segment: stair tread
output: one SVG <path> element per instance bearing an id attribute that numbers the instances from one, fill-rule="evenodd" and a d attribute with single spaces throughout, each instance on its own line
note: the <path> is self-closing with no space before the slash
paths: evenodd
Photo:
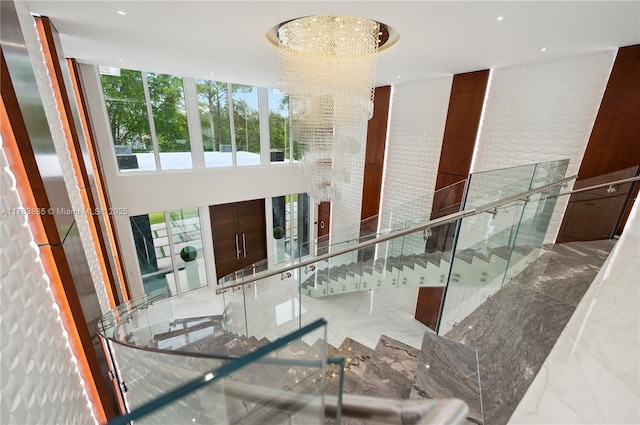
<path id="1" fill-rule="evenodd" d="M 478 367 L 478 361 L 476 349 L 450 339 L 427 332 L 424 336 L 417 364 L 417 368 L 410 395 L 410 399 L 458 398 L 463 400 L 470 406 L 467 418 L 468 423 L 483 424 L 482 408 Z"/>
<path id="2" fill-rule="evenodd" d="M 370 361 L 365 370 L 355 391 L 358 394 L 399 399 L 408 399 L 418 363 L 419 350 L 387 336 L 382 335 L 376 347 L 374 361 Z"/>
<path id="3" fill-rule="evenodd" d="M 343 391 L 346 393 L 355 393 L 359 382 L 367 366 L 375 358 L 376 354 L 374 350 L 348 337 L 341 343 L 336 356 L 345 358 L 345 365 Z"/>

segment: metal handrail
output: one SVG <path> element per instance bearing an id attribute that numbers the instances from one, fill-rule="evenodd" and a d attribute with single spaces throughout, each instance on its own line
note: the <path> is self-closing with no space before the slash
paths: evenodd
<path id="1" fill-rule="evenodd" d="M 326 418 L 335 418 L 339 409 L 341 409 L 341 416 L 383 424 L 421 425 L 436 424 L 444 424 L 451 425 L 464 423 L 468 410 L 468 405 L 462 400 L 453 398 L 445 399 L 424 399 L 416 400 L 398 399 L 400 400 L 342 393 L 341 403 L 338 396 L 324 394 L 324 410 Z M 312 406 L 318 406 L 320 396 L 316 395 L 270 388 L 243 383 L 225 380 L 221 387 L 221 392 L 228 396 L 284 413 L 292 415 L 305 410 Z"/>
<path id="2" fill-rule="evenodd" d="M 454 213 L 407 228 L 391 232 L 382 236 L 335 251 L 271 270 L 257 273 L 241 282 L 220 288 L 216 289 L 216 294 L 220 294 L 225 292 L 271 276 L 280 275 L 294 269 L 306 266 L 347 253 L 378 244 L 383 242 L 430 228 L 453 222 L 457 220 L 487 212 L 494 212 L 498 207 L 521 200 L 525 200 L 530 196 L 540 192 L 544 192 L 553 187 L 563 185 L 569 181 L 577 178 L 577 174 L 540 187 L 474 208 Z"/>
<path id="3" fill-rule="evenodd" d="M 577 189 L 567 192 L 560 193 L 558 196 L 562 196 L 586 191 L 600 188 L 605 187 L 615 186 L 623 184 L 640 180 L 640 176 L 636 176 L 634 177 L 628 178 L 615 181 L 595 185 L 583 188 Z"/>

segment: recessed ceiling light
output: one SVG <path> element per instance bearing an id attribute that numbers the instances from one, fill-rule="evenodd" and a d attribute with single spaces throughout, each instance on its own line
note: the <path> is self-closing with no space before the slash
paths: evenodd
<path id="1" fill-rule="evenodd" d="M 403 78 L 399 75 L 396 77 L 399 79 Z"/>
<path id="2" fill-rule="evenodd" d="M 545 47 L 543 47 L 538 50 L 541 52 L 546 52 L 547 50 L 547 48 Z"/>
<path id="3" fill-rule="evenodd" d="M 126 12 L 122 10 L 118 10 L 117 13 L 120 15 L 126 15 Z"/>
<path id="4" fill-rule="evenodd" d="M 497 18 L 496 16 L 496 21 L 502 21 L 504 20 L 504 16 L 498 16 Z"/>
<path id="5" fill-rule="evenodd" d="M 119 62 L 124 62 L 124 59 L 120 58 L 122 59 L 119 59 Z"/>

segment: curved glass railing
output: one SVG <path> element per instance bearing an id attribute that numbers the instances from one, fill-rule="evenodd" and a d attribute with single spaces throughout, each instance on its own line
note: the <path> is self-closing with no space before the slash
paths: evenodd
<path id="1" fill-rule="evenodd" d="M 202 371 L 194 377 L 187 377 L 181 374 L 178 365 L 168 363 L 163 368 L 140 377 L 142 387 L 134 391 L 145 398 L 134 405 L 129 404 L 129 412 L 108 422 L 115 425 L 134 423 L 159 424 L 266 423 L 285 423 L 295 417 L 301 424 L 325 424 L 324 391 L 327 362 L 326 333 L 326 321 L 318 320 L 249 353 Z M 162 387 L 170 386 L 170 390 L 160 392 L 151 385 L 160 383 L 162 379 L 169 379 Z M 137 366 L 145 371 L 145 364 L 141 362 Z M 189 362 L 189 357 L 183 357 L 182 362 Z M 133 392 L 132 388 L 126 391 L 127 395 Z M 332 417 L 339 423 L 341 417 Z"/>

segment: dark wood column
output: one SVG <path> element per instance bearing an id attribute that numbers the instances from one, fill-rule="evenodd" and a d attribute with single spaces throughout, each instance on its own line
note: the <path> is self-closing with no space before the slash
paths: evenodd
<path id="1" fill-rule="evenodd" d="M 382 182 L 388 118 L 391 90 L 390 86 L 375 88 L 374 111 L 372 118 L 368 122 L 365 159 L 363 190 L 361 213 L 361 221 L 363 221 L 363 228 L 360 229 L 361 234 L 364 234 L 376 231 L 378 222 L 377 217 L 380 205 L 380 196 L 382 188 Z"/>
<path id="2" fill-rule="evenodd" d="M 73 91 L 78 109 L 80 122 L 87 148 L 87 153 L 90 164 L 86 165 L 93 167 L 93 179 L 88 193 L 93 194 L 95 206 L 101 208 L 102 214 L 95 216 L 96 221 L 96 230 L 103 230 L 95 235 L 96 239 L 105 258 L 111 261 L 106 271 L 115 299 L 118 292 L 114 284 L 118 283 L 121 297 L 116 298 L 116 304 L 130 300 L 130 295 L 125 273 L 121 261 L 120 246 L 116 235 L 115 224 L 111 212 L 111 207 L 106 189 L 105 182 L 89 114 L 83 89 L 78 65 L 75 59 L 67 59 L 67 63 L 70 74 Z"/>
<path id="3" fill-rule="evenodd" d="M 479 71 L 455 75 L 453 80 L 439 164 L 435 190 L 437 191 L 460 181 L 464 180 L 468 177 L 475 146 L 490 70 Z M 445 286 L 420 288 L 416 307 L 415 318 L 436 331 Z M 447 190 L 440 190 L 434 197 L 431 217 L 436 218 L 456 211 L 463 195 L 463 184 Z M 439 251 L 451 249 L 456 223 L 435 228 L 427 243 L 426 250 L 431 251 Z"/>
<path id="4" fill-rule="evenodd" d="M 576 185 L 583 180 L 618 171 L 640 165 L 640 45 L 619 48 L 599 109 L 578 174 Z M 563 230 L 568 222 L 572 221 L 574 229 L 580 217 L 568 209 L 565 215 L 559 235 L 566 234 Z M 622 213 L 622 218 L 616 230 L 617 235 L 621 233 L 633 203 L 631 201 Z M 630 199 L 636 199 L 640 185 L 637 185 Z M 574 239 L 563 236 L 562 241 L 569 241 Z"/>
<path id="5" fill-rule="evenodd" d="M 60 121 L 64 130 L 68 148 L 75 173 L 76 182 L 81 194 L 85 211 L 97 212 L 99 205 L 96 204 L 93 193 L 95 180 L 94 169 L 90 161 L 90 156 L 81 126 L 74 115 L 75 100 L 69 71 L 66 60 L 62 54 L 58 32 L 47 17 L 35 17 L 36 25 L 39 34 L 46 65 L 48 69 L 54 96 L 60 113 Z M 107 267 L 107 253 L 98 214 L 86 214 L 92 234 L 96 253 L 111 306 L 114 307 L 119 303 L 116 286 L 111 267 Z"/>

